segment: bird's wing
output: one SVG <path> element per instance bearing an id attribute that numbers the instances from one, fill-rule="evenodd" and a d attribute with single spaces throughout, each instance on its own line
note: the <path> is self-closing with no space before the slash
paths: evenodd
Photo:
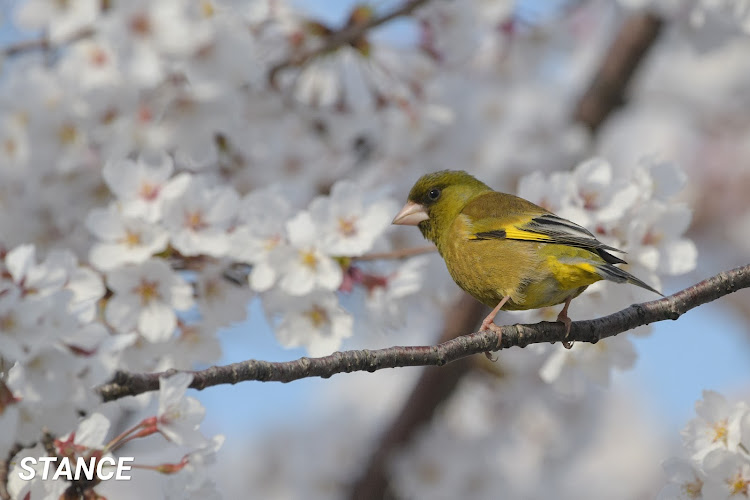
<path id="1" fill-rule="evenodd" d="M 510 195 L 493 192 L 469 204 L 463 213 L 471 219 L 473 229 L 471 239 L 479 240 L 500 239 L 523 241 L 531 241 L 565 245 L 589 250 L 597 254 L 606 262 L 612 264 L 626 262 L 608 251 L 623 252 L 618 249 L 603 243 L 585 228 L 568 220 L 555 215 L 532 203 Z"/>

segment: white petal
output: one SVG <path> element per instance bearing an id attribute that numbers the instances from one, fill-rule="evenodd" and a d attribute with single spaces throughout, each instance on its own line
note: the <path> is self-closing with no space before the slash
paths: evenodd
<path id="1" fill-rule="evenodd" d="M 111 191 L 121 200 L 134 197 L 138 190 L 140 168 L 132 160 L 124 159 L 122 160 L 111 160 L 106 163 L 102 172 L 105 182 Z"/>
<path id="2" fill-rule="evenodd" d="M 314 244 L 318 235 L 318 229 L 312 218 L 310 213 L 306 211 L 302 211 L 286 223 L 286 228 L 291 244 L 298 247 Z"/>
<path id="3" fill-rule="evenodd" d="M 95 236 L 100 239 L 110 241 L 114 241 L 122 237 L 125 233 L 124 227 L 122 223 L 122 219 L 117 212 L 117 208 L 111 207 L 106 209 L 98 208 L 91 210 L 86 219 L 85 224 L 88 230 Z"/>
<path id="4" fill-rule="evenodd" d="M 604 158 L 596 157 L 585 161 L 575 168 L 574 173 L 577 181 L 581 184 L 593 184 L 605 186 L 611 183 L 612 179 L 612 169 L 610 164 Z"/>
<path id="5" fill-rule="evenodd" d="M 313 271 L 306 266 L 296 265 L 291 265 L 280 281 L 280 286 L 282 290 L 291 295 L 299 296 L 304 295 L 312 291 L 316 282 L 316 277 Z"/>
<path id="6" fill-rule="evenodd" d="M 89 253 L 89 260 L 93 266 L 102 271 L 109 271 L 128 263 L 128 253 L 126 248 L 120 244 L 102 243 L 93 245 Z"/>
<path id="7" fill-rule="evenodd" d="M 332 259 L 328 258 L 320 258 L 318 266 L 318 271 L 317 282 L 323 289 L 334 291 L 340 287 L 343 279 L 343 273 L 340 265 Z"/>
<path id="8" fill-rule="evenodd" d="M 667 243 L 661 250 L 662 253 L 660 261 L 659 270 L 667 274 L 676 275 L 687 273 L 695 269 L 697 264 L 697 249 L 695 245 L 691 240 L 682 239 Z"/>
<path id="9" fill-rule="evenodd" d="M 116 294 L 108 300 L 105 310 L 105 317 L 107 322 L 116 330 L 122 333 L 127 333 L 134 329 L 137 323 L 137 315 L 139 311 L 139 307 L 134 296 L 130 295 L 120 295 Z"/>
<path id="10" fill-rule="evenodd" d="M 273 268 L 264 261 L 254 265 L 249 277 L 249 283 L 252 289 L 259 292 L 266 291 L 272 287 L 276 279 L 276 274 Z"/>
<path id="11" fill-rule="evenodd" d="M 561 350 L 556 350 L 547 359 L 539 372 L 541 379 L 548 383 L 554 382 L 560 375 L 568 359 L 567 353 Z"/>
<path id="12" fill-rule="evenodd" d="M 174 311 L 171 307 L 159 302 L 152 301 L 141 310 L 137 320 L 138 329 L 145 338 L 154 343 L 166 341 L 171 337 L 176 327 L 176 316 Z"/>
<path id="13" fill-rule="evenodd" d="M 93 449 L 100 449 L 103 445 L 110 427 L 110 422 L 105 416 L 100 413 L 94 413 L 80 423 L 77 430 L 74 442 L 79 445 L 86 446 Z"/>
<path id="14" fill-rule="evenodd" d="M 25 245 L 21 245 L 8 252 L 5 258 L 5 264 L 12 277 L 15 282 L 19 282 L 29 271 L 30 268 L 36 264 L 35 251 L 35 246 L 30 244 Z"/>

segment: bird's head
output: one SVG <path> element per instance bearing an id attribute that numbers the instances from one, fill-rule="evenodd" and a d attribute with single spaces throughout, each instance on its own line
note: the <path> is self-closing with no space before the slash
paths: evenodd
<path id="1" fill-rule="evenodd" d="M 488 186 L 464 171 L 457 171 L 445 170 L 424 175 L 415 184 L 410 191 L 407 203 L 393 220 L 393 224 L 418 226 L 424 237 L 436 244 L 441 232 L 447 228 L 470 200 L 479 194 L 491 190 Z"/>

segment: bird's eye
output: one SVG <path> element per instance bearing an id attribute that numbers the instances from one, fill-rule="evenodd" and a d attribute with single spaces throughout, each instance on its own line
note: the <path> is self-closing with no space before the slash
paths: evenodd
<path id="1" fill-rule="evenodd" d="M 441 193 L 441 190 L 437 188 L 434 188 L 429 191 L 428 196 L 430 200 L 434 201 L 438 199 Z"/>

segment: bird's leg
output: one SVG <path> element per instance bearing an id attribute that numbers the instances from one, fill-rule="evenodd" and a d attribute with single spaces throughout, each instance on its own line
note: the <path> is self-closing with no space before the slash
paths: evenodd
<path id="1" fill-rule="evenodd" d="M 494 323 L 494 318 L 500 310 L 510 298 L 509 294 L 503 298 L 482 322 L 480 331 L 485 331 L 490 330 L 497 334 L 498 337 L 497 348 L 500 349 L 502 334 L 502 329 Z M 490 352 L 485 352 L 485 356 L 492 361 L 496 361 L 498 358 L 493 358 Z"/>
<path id="2" fill-rule="evenodd" d="M 497 314 L 500 310 L 510 298 L 509 294 L 503 298 L 490 313 L 482 322 L 480 331 L 491 330 L 497 332 L 492 326 L 497 326 L 494 323 L 494 319 Z"/>
<path id="3" fill-rule="evenodd" d="M 567 340 L 570 332 L 572 320 L 567 316 L 567 311 L 570 304 L 574 296 L 569 296 L 566 300 L 563 308 L 559 314 L 558 313 L 557 321 L 562 322 L 565 326 L 565 336 L 562 342 L 563 346 L 567 349 L 571 349 L 573 345 L 573 342 Z"/>

